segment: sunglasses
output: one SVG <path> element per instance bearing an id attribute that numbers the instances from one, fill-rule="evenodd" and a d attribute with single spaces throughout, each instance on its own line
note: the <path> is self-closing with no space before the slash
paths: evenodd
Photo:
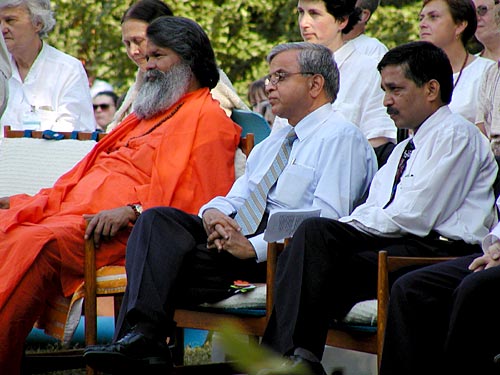
<path id="1" fill-rule="evenodd" d="M 109 109 L 110 108 L 110 104 L 93 104 L 93 109 L 96 110 L 99 108 L 101 108 L 101 110 L 105 111 Z"/>
<path id="2" fill-rule="evenodd" d="M 478 16 L 485 16 L 491 8 L 487 8 L 489 7 L 485 5 L 480 5 L 476 7 L 476 12 Z M 497 3 L 499 2 L 495 1 L 495 5 L 499 4 Z"/>

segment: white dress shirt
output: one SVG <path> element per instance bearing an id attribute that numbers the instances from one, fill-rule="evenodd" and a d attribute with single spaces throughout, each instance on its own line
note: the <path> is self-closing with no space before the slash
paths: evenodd
<path id="1" fill-rule="evenodd" d="M 26 123 L 27 115 L 34 106 L 37 120 L 41 123 L 40 130 L 50 129 L 57 131 L 94 131 L 96 127 L 87 75 L 80 61 L 50 46 L 44 42 L 41 50 L 30 69 L 23 83 L 14 60 L 11 56 L 12 76 L 9 81 L 9 98 L 6 110 L 0 121 L 2 127 L 9 124 L 15 129 L 24 129 L 23 122 Z"/>
<path id="2" fill-rule="evenodd" d="M 408 140 L 397 145 L 386 163 L 374 177 L 366 203 L 357 207 L 351 215 L 340 219 L 359 229 L 379 236 L 396 237 L 411 234 L 424 237 L 434 230 L 444 237 L 456 240 L 461 239 L 468 243 L 477 244 L 486 236 L 497 220 L 494 207 L 495 201 L 492 188 L 497 172 L 497 166 L 487 140 L 473 124 L 467 121 L 463 117 L 452 113 L 447 106 L 443 106 L 422 124 L 413 138 L 415 147 L 409 159 L 392 203 L 386 209 L 382 208 L 389 200 L 395 175 L 400 158 Z"/>
<path id="3" fill-rule="evenodd" d="M 297 137 L 293 145 L 287 165 L 268 195 L 266 211 L 278 208 L 293 209 L 321 208 L 321 217 L 338 218 L 351 212 L 365 193 L 377 168 L 377 162 L 373 149 L 359 130 L 352 124 L 346 121 L 327 104 L 321 107 L 304 118 L 295 126 Z M 248 159 L 245 174 L 236 181 L 226 197 L 216 197 L 200 209 L 200 217 L 207 208 L 216 208 L 228 215 L 235 213 L 262 178 L 271 165 L 291 127 L 288 126 L 272 133 L 253 149 Z M 262 234 L 250 238 L 257 254 L 257 261 L 266 261 L 267 245 Z"/>
<path id="4" fill-rule="evenodd" d="M 457 82 L 453 92 L 451 103 L 449 105 L 451 111 L 460 114 L 470 121 L 474 123 L 476 118 L 479 94 L 479 89 L 482 75 L 494 62 L 494 61 L 480 57 L 476 57 L 475 60 L 463 69 L 462 74 L 457 83 L 458 76 L 461 74 L 457 72 L 453 74 L 453 82 Z"/>
<path id="5" fill-rule="evenodd" d="M 384 94 L 381 88 L 381 78 L 377 68 L 377 61 L 373 58 L 363 54 L 357 51 L 352 44 L 346 43 L 341 48 L 334 52 L 334 57 L 339 69 L 340 77 L 340 83 L 339 92 L 337 98 L 333 104 L 334 108 L 339 110 L 347 119 L 357 125 L 368 139 L 379 137 L 386 137 L 394 141 L 396 140 L 396 128 L 391 118 L 387 115 L 386 110 L 383 104 Z"/>
<path id="6" fill-rule="evenodd" d="M 355 49 L 361 53 L 373 57 L 378 63 L 387 51 L 388 53 L 388 48 L 381 42 L 377 38 L 370 37 L 365 34 L 361 34 L 347 42 L 354 45 Z"/>

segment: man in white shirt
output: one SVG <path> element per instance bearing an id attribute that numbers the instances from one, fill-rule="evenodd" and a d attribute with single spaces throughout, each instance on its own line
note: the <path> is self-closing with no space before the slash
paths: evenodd
<path id="1" fill-rule="evenodd" d="M 94 131 L 96 127 L 90 94 L 87 75 L 80 61 L 50 46 L 42 40 L 55 24 L 49 0 L 3 0 L 0 4 L 0 23 L 7 48 L 11 55 L 10 60 L 12 75 L 9 81 L 9 97 L 7 107 L 0 121 L 1 126 L 9 125 L 16 129 L 30 129 L 62 131 Z"/>
<path id="2" fill-rule="evenodd" d="M 5 109 L 8 98 L 8 81 L 11 75 L 11 70 L 9 61 L 8 52 L 2 35 L 0 35 L 0 117 L 1 117 Z"/>
<path id="3" fill-rule="evenodd" d="M 355 47 L 359 52 L 372 57 L 379 61 L 388 50 L 384 44 L 376 38 L 367 36 L 365 33 L 367 24 L 371 17 L 379 6 L 380 0 L 357 0 L 356 5 L 357 8 L 361 9 L 360 19 L 357 24 L 355 24 L 350 32 L 346 34 L 345 39 L 347 41 Z"/>
<path id="4" fill-rule="evenodd" d="M 136 223 L 127 245 L 127 289 L 120 313 L 114 343 L 106 346 L 91 347 L 86 350 L 85 357 L 88 363 L 99 369 L 135 366 L 146 358 L 154 357 L 168 367 L 171 363 L 164 339 L 172 335 L 174 307 L 184 303 L 194 304 L 219 300 L 229 296 L 228 289 L 235 279 L 243 279 L 255 282 L 262 278 L 263 262 L 266 258 L 266 244 L 263 239 L 269 211 L 276 208 L 289 209 L 321 208 L 321 216 L 336 218 L 349 214 L 363 197 L 377 168 L 374 151 L 358 128 L 333 111 L 331 105 L 338 93 L 338 70 L 330 51 L 324 46 L 307 43 L 290 43 L 275 47 L 268 57 L 271 73 L 267 79 L 266 90 L 274 113 L 288 119 L 290 125 L 273 133 L 254 148 L 249 157 L 244 175 L 238 179 L 225 197 L 216 197 L 200 209 L 199 217 L 164 206 L 145 211 Z M 264 215 L 255 219 L 256 229 L 246 231 L 245 222 L 250 219 L 242 212 L 262 188 L 262 181 L 269 178 L 268 172 L 275 167 L 275 159 L 290 138 L 292 143 L 288 160 L 280 161 L 284 168 L 281 173 L 277 172 L 265 199 Z M 165 275 L 159 278 L 154 275 Z"/>
<path id="5" fill-rule="evenodd" d="M 461 255 L 473 253 L 479 249 L 478 245 L 496 221 L 492 186 L 497 172 L 497 166 L 486 139 L 474 125 L 458 115 L 452 114 L 447 105 L 450 101 L 453 88 L 451 64 L 442 50 L 427 42 L 414 42 L 394 48 L 387 53 L 378 65 L 385 94 L 384 102 L 388 112 L 398 128 L 413 129 L 414 136 L 396 146 L 385 166 L 378 171 L 373 180 L 366 203 L 359 206 L 349 215 L 338 220 L 323 218 L 308 219 L 299 226 L 289 247 L 280 255 L 276 278 L 276 298 L 263 342 L 281 354 L 289 356 L 292 363 L 308 363 L 314 374 L 324 374 L 318 366 L 322 356 L 329 323 L 332 318 L 342 319 L 357 301 L 376 298 L 377 252 L 383 248 L 391 255 L 424 256 Z M 274 369 L 270 369 L 259 374 L 275 374 Z"/>

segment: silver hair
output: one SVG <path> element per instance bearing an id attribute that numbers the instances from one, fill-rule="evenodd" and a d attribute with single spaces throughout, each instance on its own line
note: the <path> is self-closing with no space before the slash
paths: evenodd
<path id="1" fill-rule="evenodd" d="M 337 65 L 334 59 L 332 51 L 323 45 L 306 42 L 293 42 L 278 45 L 273 48 L 267 57 L 267 62 L 269 63 L 280 53 L 291 50 L 299 50 L 298 61 L 300 71 L 305 72 L 311 72 L 322 75 L 325 81 L 324 89 L 327 96 L 332 103 L 336 100 L 339 89 L 339 73 Z"/>
<path id="2" fill-rule="evenodd" d="M 6 8 L 22 6 L 26 6 L 30 14 L 33 25 L 42 24 L 42 27 L 38 34 L 42 38 L 47 36 L 49 32 L 53 29 L 56 23 L 51 7 L 50 0 L 0 0 L 0 10 Z"/>

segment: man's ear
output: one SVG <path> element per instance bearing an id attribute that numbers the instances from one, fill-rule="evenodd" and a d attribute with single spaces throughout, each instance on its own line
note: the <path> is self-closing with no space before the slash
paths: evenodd
<path id="1" fill-rule="evenodd" d="M 324 77 L 320 74 L 316 74 L 309 78 L 309 91 L 312 98 L 316 99 L 323 91 L 324 86 L 325 82 Z"/>
<path id="2" fill-rule="evenodd" d="M 438 81 L 434 79 L 431 79 L 430 81 L 426 83 L 426 94 L 429 101 L 432 101 L 441 100 L 440 85 Z"/>
<path id="3" fill-rule="evenodd" d="M 360 16 L 360 23 L 364 23 L 366 24 L 369 20 L 371 16 L 371 14 L 370 10 L 366 9 L 362 9 Z"/>

